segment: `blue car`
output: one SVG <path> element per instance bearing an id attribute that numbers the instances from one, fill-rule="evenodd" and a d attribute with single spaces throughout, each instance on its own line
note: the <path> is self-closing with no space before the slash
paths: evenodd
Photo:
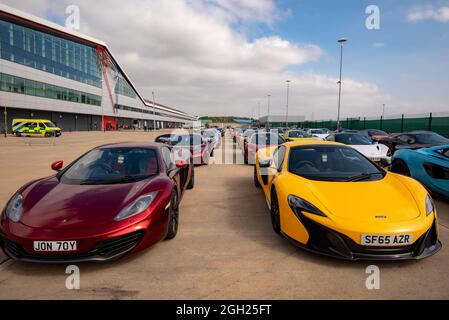
<path id="1" fill-rule="evenodd" d="M 391 171 L 397 173 L 409 176 L 421 182 L 429 190 L 436 195 L 443 197 L 449 200 L 449 145 L 446 145 L 429 148 L 425 148 L 416 150 L 408 149 L 401 149 L 395 152 L 392 161 Z"/>

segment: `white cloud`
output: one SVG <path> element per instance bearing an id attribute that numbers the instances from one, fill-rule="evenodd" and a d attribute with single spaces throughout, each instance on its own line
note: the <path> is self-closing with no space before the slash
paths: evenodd
<path id="1" fill-rule="evenodd" d="M 419 22 L 425 20 L 433 20 L 439 22 L 445 23 L 449 22 L 449 7 L 445 6 L 435 9 L 432 7 L 426 6 L 428 7 L 417 7 L 411 10 L 407 17 L 408 21 L 413 22 Z"/>
<path id="2" fill-rule="evenodd" d="M 335 118 L 338 89 L 335 78 L 324 75 L 291 72 L 292 67 L 316 62 L 326 54 L 318 45 L 293 43 L 276 35 L 262 37 L 250 40 L 238 25 L 258 23 L 269 25 L 282 15 L 272 0 L 175 0 L 129 1 L 109 0 L 106 6 L 103 1 L 73 0 L 54 1 L 50 0 L 25 0 L 21 1 L 7 0 L 10 5 L 42 17 L 49 16 L 64 17 L 66 5 L 75 4 L 80 7 L 82 32 L 105 41 L 115 56 L 144 96 L 151 97 L 151 92 L 155 91 L 157 100 L 164 104 L 173 106 L 195 114 L 204 115 L 233 115 L 250 116 L 257 108 L 257 103 L 261 103 L 261 113 L 266 114 L 266 94 L 272 93 L 272 112 L 283 114 L 285 110 L 285 79 L 292 80 L 291 88 L 290 113 L 310 115 L 313 111 L 315 118 Z M 374 85 L 345 79 L 343 87 L 343 116 L 358 114 L 371 114 L 374 106 L 381 105 L 386 99 Z"/>

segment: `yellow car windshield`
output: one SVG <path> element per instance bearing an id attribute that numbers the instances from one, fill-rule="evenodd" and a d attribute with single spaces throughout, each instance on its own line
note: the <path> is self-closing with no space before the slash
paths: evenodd
<path id="1" fill-rule="evenodd" d="M 290 172 L 311 180 L 330 181 L 356 181 L 377 180 L 383 178 L 385 173 L 354 149 L 349 147 L 341 146 L 320 146 L 309 146 L 295 147 L 291 148 L 288 167 Z"/>

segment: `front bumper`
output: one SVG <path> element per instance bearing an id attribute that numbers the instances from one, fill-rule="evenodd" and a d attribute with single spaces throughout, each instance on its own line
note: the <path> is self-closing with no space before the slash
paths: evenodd
<path id="1" fill-rule="evenodd" d="M 26 251 L 24 249 L 19 243 L 0 237 L 0 245 L 4 252 L 12 259 L 27 262 L 52 263 L 73 263 L 93 261 L 102 262 L 117 260 L 135 249 L 144 236 L 144 231 L 141 230 L 117 237 L 99 242 L 93 249 L 85 253 L 67 254 L 33 254 Z"/>
<path id="2" fill-rule="evenodd" d="M 350 260 L 354 261 L 359 260 L 419 260 L 431 256 L 436 253 L 442 248 L 442 243 L 438 240 L 437 223 L 436 218 L 431 228 L 416 241 L 411 245 L 396 247 L 372 247 L 359 245 L 350 238 L 341 233 L 335 231 L 319 224 L 303 215 L 301 215 L 300 220 L 306 228 L 309 233 L 309 239 L 306 245 L 303 244 L 284 234 L 287 239 L 294 244 L 306 250 L 323 255 L 345 260 Z"/>

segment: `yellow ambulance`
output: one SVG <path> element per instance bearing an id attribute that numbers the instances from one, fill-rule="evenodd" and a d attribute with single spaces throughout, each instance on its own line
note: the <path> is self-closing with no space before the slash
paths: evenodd
<path id="1" fill-rule="evenodd" d="M 62 133 L 61 129 L 49 120 L 43 119 L 13 119 L 12 124 L 12 131 L 14 135 L 19 136 L 31 136 L 54 137 L 59 137 Z"/>

